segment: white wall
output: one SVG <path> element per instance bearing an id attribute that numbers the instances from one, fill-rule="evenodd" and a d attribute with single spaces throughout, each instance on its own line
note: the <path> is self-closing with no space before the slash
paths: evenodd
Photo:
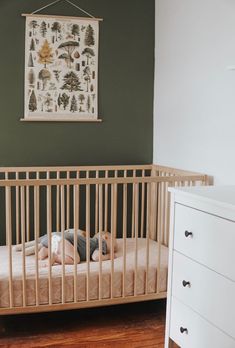
<path id="1" fill-rule="evenodd" d="M 216 184 L 235 184 L 235 70 L 230 69 L 235 66 L 235 0 L 156 0 L 156 66 L 155 89 L 154 142 L 154 162 L 179 168 L 204 172 L 214 176 Z"/>

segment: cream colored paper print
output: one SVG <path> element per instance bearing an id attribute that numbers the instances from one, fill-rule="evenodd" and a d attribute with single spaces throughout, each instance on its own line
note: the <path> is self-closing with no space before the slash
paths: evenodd
<path id="1" fill-rule="evenodd" d="M 97 103 L 98 87 L 98 47 L 99 23 L 95 20 L 77 18 L 56 18 L 45 16 L 27 16 L 26 21 L 25 56 L 25 119 L 66 120 L 93 119 L 97 119 L 98 115 L 98 107 Z"/>

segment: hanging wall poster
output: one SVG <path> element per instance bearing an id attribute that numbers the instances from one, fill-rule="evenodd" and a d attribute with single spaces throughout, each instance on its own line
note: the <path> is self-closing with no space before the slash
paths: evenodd
<path id="1" fill-rule="evenodd" d="M 24 120 L 47 121 L 81 121 L 98 120 L 98 52 L 99 24 L 98 20 L 82 17 L 72 17 L 37 15 L 26 15 L 25 48 L 25 109 Z"/>

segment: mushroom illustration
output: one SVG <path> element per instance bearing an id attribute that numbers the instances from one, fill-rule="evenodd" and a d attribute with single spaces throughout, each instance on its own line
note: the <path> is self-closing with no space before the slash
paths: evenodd
<path id="1" fill-rule="evenodd" d="M 64 59 L 67 65 L 67 67 L 70 67 L 71 69 L 71 62 L 73 62 L 73 58 L 68 55 L 67 53 L 65 53 L 61 54 L 59 57 L 58 55 L 58 59 Z"/>
<path id="2" fill-rule="evenodd" d="M 51 74 L 49 70 L 45 69 L 41 69 L 43 70 L 40 70 L 38 77 L 41 81 L 42 79 L 43 90 L 45 90 L 47 83 L 51 78 Z"/>
<path id="3" fill-rule="evenodd" d="M 58 47 L 58 49 L 63 49 L 66 53 L 60 55 L 58 58 L 63 59 L 64 59 L 68 67 L 71 68 L 71 63 L 75 60 L 72 58 L 72 54 L 75 49 L 75 48 L 79 46 L 79 43 L 74 41 L 68 41 L 61 43 Z"/>

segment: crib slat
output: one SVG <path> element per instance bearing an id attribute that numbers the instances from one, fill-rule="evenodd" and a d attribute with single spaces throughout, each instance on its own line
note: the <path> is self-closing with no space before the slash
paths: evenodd
<path id="1" fill-rule="evenodd" d="M 157 248 L 157 281 L 156 292 L 159 293 L 160 291 L 160 274 L 161 252 L 162 236 L 163 230 L 163 226 L 162 222 L 163 216 L 162 195 L 162 183 L 159 183 L 158 186 L 159 186 L 158 191 L 159 192 L 158 199 L 158 220 L 157 239 L 158 243 Z"/>
<path id="2" fill-rule="evenodd" d="M 111 297 L 113 300 L 114 294 L 114 240 L 116 236 L 116 224 L 117 204 L 117 184 L 112 184 L 114 185 L 111 185 L 111 227 L 111 271 Z"/>
<path id="3" fill-rule="evenodd" d="M 123 287 L 122 291 L 123 297 L 125 297 L 126 291 L 126 246 L 127 228 L 127 184 L 123 184 Z M 124 177 L 126 177 L 127 173 L 126 169 L 124 172 Z"/>
<path id="4" fill-rule="evenodd" d="M 40 305 L 39 304 L 39 276 L 38 257 L 38 247 L 39 227 L 39 187 L 35 186 L 34 187 L 34 230 L 35 250 L 35 268 L 36 272 L 35 277 L 35 298 L 36 306 Z"/>
<path id="5" fill-rule="evenodd" d="M 24 186 L 20 186 L 21 204 L 21 232 L 22 250 L 22 279 L 23 301 L 23 307 L 27 306 L 26 305 L 26 273 L 25 254 L 25 188 Z"/>
<path id="6" fill-rule="evenodd" d="M 145 213 L 144 209 L 145 205 L 145 185 L 143 182 L 141 185 L 142 192 L 141 195 L 141 238 L 143 238 L 144 234 L 144 219 Z M 144 175 L 144 171 L 142 171 L 142 176 Z"/>
<path id="7" fill-rule="evenodd" d="M 162 202 L 163 214 L 162 218 L 163 220 L 163 224 L 162 239 L 162 243 L 160 243 L 164 245 L 166 242 L 166 183 L 165 181 L 162 185 Z M 165 177 L 165 172 L 164 175 Z"/>
<path id="8" fill-rule="evenodd" d="M 99 184 L 98 191 L 98 195 L 99 201 L 98 199 L 99 213 L 99 229 L 98 227 L 99 232 L 103 231 L 104 230 L 103 227 L 103 185 L 101 184 Z"/>
<path id="9" fill-rule="evenodd" d="M 58 184 L 56 187 L 56 231 L 60 232 L 60 187 Z M 57 171 L 56 176 L 58 180 L 60 176 L 60 173 Z"/>
<path id="10" fill-rule="evenodd" d="M 37 190 L 38 194 L 38 201 L 39 199 L 38 204 L 38 233 L 40 230 L 40 214 L 39 216 L 40 212 L 40 187 L 38 187 L 38 192 Z M 38 171 L 36 174 L 36 179 L 39 180 L 40 174 Z"/>
<path id="11" fill-rule="evenodd" d="M 52 257 L 51 238 L 52 226 L 51 207 L 51 186 L 48 185 L 47 188 L 47 194 L 46 192 L 47 198 L 46 204 L 47 208 L 47 227 L 48 247 L 48 278 L 49 296 L 49 303 L 51 306 L 52 302 Z M 49 178 L 49 172 L 47 172 L 47 178 Z"/>
<path id="12" fill-rule="evenodd" d="M 62 297 L 62 304 L 66 303 L 65 302 L 65 244 L 64 240 L 65 222 L 65 186 L 63 185 L 62 184 L 60 189 L 61 193 L 60 196 L 61 204 L 61 231 L 62 249 Z"/>
<path id="13" fill-rule="evenodd" d="M 151 201 L 150 220 L 150 238 L 154 240 L 156 240 L 157 236 L 156 235 L 156 219 L 157 193 L 157 184 L 153 182 L 152 181 L 150 188 L 151 186 Z M 151 172 L 151 176 L 154 177 L 156 177 L 156 171 L 154 168 Z"/>
<path id="14" fill-rule="evenodd" d="M 99 232 L 98 231 L 98 226 L 99 210 L 98 211 L 99 207 L 98 208 L 99 201 L 99 190 L 98 186 L 100 185 L 96 184 L 95 187 L 95 233 Z M 99 178 L 99 171 L 96 171 L 96 173 L 95 177 L 98 178 Z"/>
<path id="15" fill-rule="evenodd" d="M 79 226 L 79 219 L 78 215 L 79 203 L 79 199 L 78 195 L 79 191 L 79 187 L 80 186 L 76 185 L 74 187 L 74 302 L 77 302 L 77 246 L 77 233 Z"/>
<path id="16" fill-rule="evenodd" d="M 168 183 L 167 186 L 167 214 L 166 213 L 167 218 L 166 229 L 167 234 L 166 241 L 166 246 L 170 245 L 169 244 L 169 235 L 170 231 L 169 233 L 170 227 L 170 192 L 168 190 L 170 186 L 171 188 L 171 183 Z"/>
<path id="17" fill-rule="evenodd" d="M 138 202 L 139 198 L 139 184 L 134 184 L 134 199 L 135 197 L 134 204 L 134 213 L 135 219 L 134 223 L 135 229 L 134 227 L 135 237 L 135 268 L 134 287 L 134 296 L 138 295 L 137 294 L 137 288 L 138 270 L 138 220 L 139 214 L 138 212 L 139 206 Z"/>
<path id="18" fill-rule="evenodd" d="M 105 184 L 105 215 L 104 219 L 105 225 L 105 231 L 109 230 L 108 229 L 108 184 Z M 105 174 L 105 178 L 108 178 L 108 172 L 106 169 Z"/>
<path id="19" fill-rule="evenodd" d="M 114 222 L 114 187 L 111 183 L 111 248 L 110 252 L 111 266 L 111 271 L 110 286 L 110 290 L 111 300 L 113 297 L 113 277 L 114 277 L 113 262 L 114 258 L 113 253 L 113 246 Z"/>
<path id="20" fill-rule="evenodd" d="M 151 201 L 151 188 L 150 183 L 147 183 L 147 198 L 146 217 L 146 268 L 145 287 L 145 294 L 148 294 L 149 286 L 148 284 L 149 280 L 149 237 L 150 219 Z"/>
<path id="21" fill-rule="evenodd" d="M 135 218 L 135 199 L 134 184 L 132 184 L 132 238 L 134 238 L 135 234 L 134 236 L 135 230 L 134 224 Z M 133 170 L 133 178 L 137 177 L 136 176 L 136 170 Z"/>
<path id="22" fill-rule="evenodd" d="M 158 218 L 159 220 L 158 211 L 160 207 L 159 194 L 160 196 L 160 184 L 159 186 L 157 182 L 155 186 L 155 212 L 154 210 L 155 218 L 155 239 L 157 242 L 157 236 L 159 227 Z"/>
<path id="23" fill-rule="evenodd" d="M 162 210 L 162 238 L 161 243 L 165 244 L 165 182 L 163 182 L 161 186 L 162 193 L 161 194 L 162 200 L 161 198 Z M 164 172 L 163 175 L 164 177 Z"/>
<path id="24" fill-rule="evenodd" d="M 29 241 L 30 239 L 30 217 L 29 213 L 30 215 L 29 208 L 29 186 L 27 186 L 26 189 L 26 240 Z M 26 180 L 29 180 L 29 172 L 26 172 Z"/>
<path id="25" fill-rule="evenodd" d="M 100 185 L 98 187 L 99 205 L 99 300 L 103 299 L 102 298 L 102 232 L 103 228 L 102 227 L 103 223 L 102 218 L 103 210 L 102 212 L 103 204 L 103 185 L 98 184 Z"/>
<path id="26" fill-rule="evenodd" d="M 115 196 L 115 211 L 114 215 L 115 221 L 114 220 L 115 226 L 115 233 L 114 237 L 116 241 L 117 235 L 117 192 L 118 186 L 116 183 L 114 186 L 115 191 L 116 189 Z M 115 170 L 115 178 L 118 178 L 118 172 L 119 171 Z"/>
<path id="27" fill-rule="evenodd" d="M 13 306 L 13 291 L 12 272 L 13 274 L 12 265 L 12 223 L 11 204 L 11 189 L 10 187 L 6 187 L 5 191 L 6 195 L 5 199 L 6 211 L 6 239 L 8 247 L 8 259 L 9 277 L 8 275 L 9 282 L 8 280 L 9 288 L 9 300 L 10 308 L 14 307 Z"/>
<path id="28" fill-rule="evenodd" d="M 19 244 L 20 242 L 20 234 L 19 217 L 19 186 L 16 186 L 15 191 L 16 189 L 16 244 Z M 20 179 L 19 178 L 19 174 L 17 171 L 16 176 L 16 180 Z"/>
<path id="29" fill-rule="evenodd" d="M 165 184 L 165 243 L 166 247 L 168 244 L 168 240 L 169 228 L 168 229 L 169 225 L 169 209 L 170 211 L 169 202 L 170 196 L 168 191 L 169 185 L 169 184 L 167 181 Z"/>
<path id="30" fill-rule="evenodd" d="M 102 298 L 102 233 L 100 230 L 98 238 L 99 248 L 99 268 L 98 285 L 98 296 L 100 301 Z"/>
<path id="31" fill-rule="evenodd" d="M 78 187 L 78 221 L 80 221 L 80 184 Z M 77 172 L 77 179 L 81 178 L 80 177 L 80 172 Z M 78 228 L 80 228 L 80 225 L 78 225 Z"/>
<path id="32" fill-rule="evenodd" d="M 87 271 L 86 279 L 87 283 L 87 293 L 86 300 L 89 301 L 90 293 L 90 186 L 88 183 L 86 186 L 86 253 Z"/>
<path id="33" fill-rule="evenodd" d="M 70 225 L 70 187 L 68 184 L 66 187 L 66 197 L 67 195 L 66 204 L 66 228 L 69 229 Z M 69 171 L 67 171 L 67 179 L 69 179 L 70 175 Z"/>

